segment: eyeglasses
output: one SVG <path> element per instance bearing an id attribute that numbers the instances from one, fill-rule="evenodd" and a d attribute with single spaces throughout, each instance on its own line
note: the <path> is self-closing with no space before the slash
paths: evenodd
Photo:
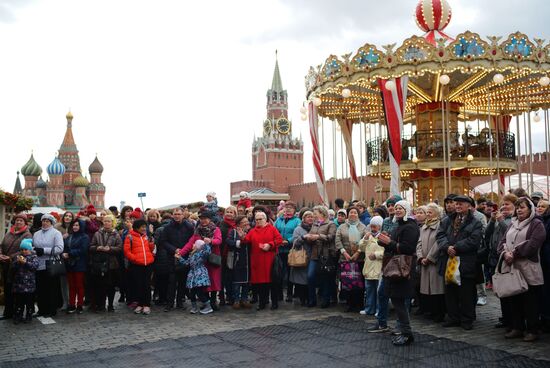
<path id="1" fill-rule="evenodd" d="M 265 220 L 264 218 L 255 218 L 256 221 Z"/>

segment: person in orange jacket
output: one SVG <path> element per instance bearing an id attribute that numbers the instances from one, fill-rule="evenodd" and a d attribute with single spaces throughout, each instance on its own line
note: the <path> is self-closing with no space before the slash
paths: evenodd
<path id="1" fill-rule="evenodd" d="M 151 296 L 150 283 L 154 260 L 154 256 L 153 251 L 155 247 L 154 243 L 147 238 L 147 225 L 146 221 L 142 219 L 138 219 L 132 224 L 132 229 L 126 237 L 124 243 L 124 254 L 128 261 L 129 287 L 132 288 L 137 304 L 134 310 L 135 314 L 150 314 Z"/>

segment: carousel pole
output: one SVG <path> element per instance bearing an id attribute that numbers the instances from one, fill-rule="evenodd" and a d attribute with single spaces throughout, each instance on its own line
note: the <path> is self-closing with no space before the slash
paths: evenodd
<path id="1" fill-rule="evenodd" d="M 361 199 L 364 199 L 363 184 L 363 141 L 364 143 L 363 137 L 364 137 L 363 133 L 364 125 L 360 120 L 359 125 L 359 133 L 360 161 L 360 174 L 361 180 L 360 185 L 361 195 Z"/>
<path id="2" fill-rule="evenodd" d="M 378 128 L 378 159 L 378 163 L 377 167 L 378 173 L 378 178 L 379 198 L 379 202 L 381 205 L 382 201 L 382 196 L 381 169 L 381 160 L 382 158 L 381 153 L 382 149 L 381 145 L 382 141 L 382 129 L 381 118 L 379 115 Z"/>
<path id="3" fill-rule="evenodd" d="M 340 127 L 340 148 L 341 168 L 342 188 L 342 194 L 345 195 L 345 184 L 344 180 L 345 176 L 344 172 L 345 169 L 344 164 L 345 166 L 344 157 L 344 152 L 343 148 L 344 144 L 343 139 L 343 135 Z"/>
<path id="4" fill-rule="evenodd" d="M 529 172 L 530 180 L 530 189 L 529 194 L 532 194 L 534 190 L 534 186 L 533 167 L 533 160 L 532 143 L 531 122 L 530 112 L 527 113 L 528 127 L 528 133 L 529 139 L 528 137 L 529 149 L 529 166 L 530 174 Z M 530 109 L 530 105 L 529 103 L 529 107 Z"/>
<path id="5" fill-rule="evenodd" d="M 448 185 L 449 192 L 452 192 L 452 170 L 451 172 L 452 166 L 451 141 L 451 140 L 450 107 L 448 101 L 446 104 L 446 109 L 445 113 L 446 117 L 446 122 L 448 122 L 449 123 L 447 127 L 447 157 L 449 170 L 448 177 L 449 184 Z"/>
<path id="6" fill-rule="evenodd" d="M 500 197 L 500 190 L 501 186 L 500 177 L 500 143 L 499 145 L 500 137 L 500 133 L 499 126 L 502 120 L 502 117 L 499 113 L 496 117 L 495 124 L 496 138 L 497 136 L 496 143 L 496 151 L 497 166 L 498 194 Z M 496 112 L 498 113 L 498 109 Z"/>
<path id="7" fill-rule="evenodd" d="M 493 154 L 492 149 L 493 139 L 492 132 L 490 124 L 491 114 L 490 93 L 489 93 L 487 97 L 488 97 L 487 103 L 488 109 L 487 119 L 489 132 L 489 148 L 490 170 L 490 181 L 491 193 L 494 193 L 493 177 Z"/>
<path id="8" fill-rule="evenodd" d="M 444 100 L 444 86 L 441 86 L 441 117 L 442 139 L 443 167 L 444 191 L 444 197 L 451 193 L 448 191 L 447 182 L 447 175 L 446 152 L 446 143 L 445 124 L 445 120 L 444 107 L 445 109 Z"/>
<path id="9" fill-rule="evenodd" d="M 545 152 L 546 158 L 545 156 L 546 166 L 546 172 L 547 196 L 550 194 L 550 178 L 549 180 L 550 172 L 550 162 L 548 156 L 550 149 L 549 149 L 548 128 L 548 110 L 544 110 L 544 116 L 545 138 Z"/>
<path id="10" fill-rule="evenodd" d="M 518 96 L 517 98 L 518 93 L 516 89 L 516 124 L 517 146 L 517 156 L 516 156 L 518 176 L 520 188 L 522 184 L 522 180 L 521 149 L 520 126 L 520 116 L 519 109 Z M 512 189 L 511 186 L 510 184 L 510 189 Z"/>
<path id="11" fill-rule="evenodd" d="M 336 155 L 337 151 L 336 148 L 336 124 L 334 120 L 330 120 L 332 121 L 332 152 L 333 158 L 332 156 L 333 173 L 335 192 L 335 198 L 338 198 L 337 171 L 337 160 Z"/>
<path id="12" fill-rule="evenodd" d="M 529 148 L 528 142 L 527 123 L 526 114 L 528 115 L 528 113 L 524 113 L 523 114 L 524 135 L 524 143 L 525 151 L 526 163 L 528 163 L 530 168 L 531 164 L 530 163 Z M 526 173 L 527 183 L 527 187 L 525 188 L 528 192 L 528 190 L 530 186 L 530 177 L 529 173 Z"/>

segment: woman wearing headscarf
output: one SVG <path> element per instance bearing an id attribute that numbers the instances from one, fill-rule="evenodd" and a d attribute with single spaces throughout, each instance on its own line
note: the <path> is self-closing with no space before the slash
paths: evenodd
<path id="1" fill-rule="evenodd" d="M 13 219 L 13 225 L 5 235 L 0 245 L 0 263 L 2 274 L 3 288 L 4 286 L 5 305 L 3 315 L 0 320 L 9 319 L 13 317 L 14 311 L 14 300 L 12 291 L 12 280 L 9 276 L 10 272 L 12 258 L 20 251 L 20 245 L 23 240 L 32 238 L 32 235 L 29 230 L 27 224 L 27 218 L 23 215 L 16 215 Z"/>
<path id="2" fill-rule="evenodd" d="M 329 308 L 331 294 L 335 288 L 336 270 L 336 251 L 335 247 L 336 225 L 329 218 L 328 209 L 323 206 L 316 206 L 312 209 L 315 220 L 309 233 L 303 236 L 304 239 L 312 248 L 310 260 L 308 266 L 308 307 L 313 307 L 316 305 L 317 297 L 316 289 L 318 284 L 320 289 L 322 300 L 321 308 Z"/>
<path id="3" fill-rule="evenodd" d="M 67 313 L 73 313 L 75 312 L 79 314 L 83 312 L 84 290 L 84 278 L 87 267 L 89 242 L 90 243 L 88 235 L 86 232 L 86 221 L 79 219 L 71 221 L 69 235 L 64 242 L 64 252 L 62 256 L 65 260 L 69 290 L 69 298 L 68 302 Z"/>
<path id="4" fill-rule="evenodd" d="M 440 224 L 441 214 L 440 207 L 434 203 L 430 203 L 426 206 L 421 206 L 426 208 L 426 217 L 423 224 L 420 229 L 420 237 L 416 248 L 417 260 L 420 270 L 420 309 L 426 313 L 436 322 L 440 322 L 444 321 L 445 307 L 444 282 L 444 277 L 438 273 L 440 267 L 439 250 L 436 237 Z"/>
<path id="5" fill-rule="evenodd" d="M 282 243 L 282 237 L 275 227 L 268 222 L 266 214 L 260 210 L 255 213 L 255 227 L 251 229 L 245 237 L 242 242 L 248 245 L 250 250 L 251 274 L 251 284 L 255 285 L 259 295 L 259 301 L 258 310 L 263 310 L 268 302 L 269 294 L 271 294 L 271 309 L 274 310 L 278 308 L 278 300 L 277 289 L 272 282 L 272 268 L 277 249 Z"/>
<path id="6" fill-rule="evenodd" d="M 300 225 L 295 228 L 293 233 L 292 240 L 293 248 L 297 250 L 305 249 L 308 261 L 311 257 L 311 247 L 305 240 L 304 236 L 309 233 L 314 222 L 313 211 L 308 210 L 303 212 Z M 303 267 L 290 267 L 289 281 L 295 286 L 295 294 L 300 300 L 301 306 L 306 306 L 308 302 L 308 292 L 307 285 L 308 287 L 307 274 L 307 265 Z"/>
<path id="7" fill-rule="evenodd" d="M 91 279 L 92 283 L 91 288 L 95 295 L 95 303 L 96 311 L 101 311 L 105 310 L 105 302 L 106 296 L 108 301 L 108 312 L 114 312 L 114 306 L 115 286 L 117 286 L 119 277 L 119 265 L 117 257 L 122 251 L 122 241 L 116 229 L 116 221 L 113 215 L 106 215 L 103 219 L 103 226 L 99 231 L 95 233 L 90 245 L 89 249 L 91 261 Z"/>
<path id="8" fill-rule="evenodd" d="M 358 278 L 362 279 L 361 272 L 364 261 L 364 253 L 360 253 L 359 244 L 360 240 L 364 237 L 367 232 L 367 228 L 360 220 L 359 214 L 360 210 L 354 206 L 347 209 L 347 221 L 338 228 L 336 233 L 335 242 L 336 250 L 340 253 L 339 262 L 341 265 L 345 262 L 353 263 L 358 273 Z M 364 284 L 361 281 L 362 287 L 353 288 L 350 290 L 346 290 L 348 307 L 346 311 L 351 312 L 356 310 L 359 311 L 363 297 Z"/>
<path id="9" fill-rule="evenodd" d="M 382 233 L 378 238 L 379 244 L 385 248 L 384 256 L 390 258 L 396 255 L 405 255 L 414 256 L 420 233 L 418 226 L 410 217 L 411 213 L 411 204 L 405 200 L 400 200 L 395 205 L 395 211 L 393 219 L 396 226 L 390 235 Z M 415 341 L 411 329 L 408 309 L 405 305 L 405 299 L 410 298 L 414 296 L 414 286 L 410 279 L 393 279 L 384 277 L 384 292 L 387 297 L 391 298 L 392 305 L 394 306 L 398 319 L 398 324 L 401 334 L 393 337 L 392 343 L 397 346 L 407 345 Z"/>
<path id="10" fill-rule="evenodd" d="M 194 234 L 180 251 L 180 256 L 185 257 L 193 250 L 193 246 L 197 240 L 202 240 L 211 247 L 211 254 L 218 256 L 217 258 L 221 259 L 221 251 L 220 246 L 222 242 L 222 237 L 220 229 L 212 220 L 213 215 L 209 210 L 204 210 L 199 213 L 199 222 L 196 227 Z M 210 284 L 207 289 L 207 292 L 210 293 L 210 303 L 213 310 L 217 311 L 219 308 L 216 302 L 216 297 L 218 292 L 221 291 L 222 286 L 221 281 L 221 265 L 211 262 L 207 262 L 206 266 L 210 280 Z"/>
<path id="11" fill-rule="evenodd" d="M 546 231 L 543 223 L 536 215 L 536 209 L 529 197 L 520 197 L 516 204 L 516 214 L 498 248 L 499 253 L 508 267 L 512 266 L 522 273 L 528 284 L 528 290 L 520 294 L 506 298 L 510 304 L 510 309 L 514 311 L 512 315 L 512 331 L 505 334 L 505 338 L 518 338 L 523 336 L 523 341 L 532 342 L 538 339 L 539 307 L 539 295 L 544 281 L 539 254 L 546 237 Z"/>

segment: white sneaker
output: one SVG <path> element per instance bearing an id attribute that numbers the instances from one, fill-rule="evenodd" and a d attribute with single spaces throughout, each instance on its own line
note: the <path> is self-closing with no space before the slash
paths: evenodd
<path id="1" fill-rule="evenodd" d="M 199 313 L 199 308 L 198 308 L 196 303 L 192 303 L 192 308 L 191 306 L 190 312 L 191 314 L 195 314 Z"/>
<path id="2" fill-rule="evenodd" d="M 477 305 L 479 306 L 483 306 L 487 304 L 487 300 L 486 297 L 478 297 L 477 301 Z"/>
<path id="3" fill-rule="evenodd" d="M 200 309 L 200 314 L 208 314 L 213 312 L 213 308 L 212 308 L 210 303 L 208 303 Z"/>
<path id="4" fill-rule="evenodd" d="M 141 314 L 143 311 L 143 307 L 139 306 L 138 306 L 134 309 L 134 313 L 137 314 Z"/>
<path id="5" fill-rule="evenodd" d="M 359 315 L 366 315 L 367 314 L 365 310 L 361 310 L 359 313 L 361 314 Z"/>
<path id="6" fill-rule="evenodd" d="M 147 306 L 143 308 L 143 312 L 141 312 L 145 315 L 149 315 L 151 312 L 151 311 L 150 307 L 147 307 Z"/>

